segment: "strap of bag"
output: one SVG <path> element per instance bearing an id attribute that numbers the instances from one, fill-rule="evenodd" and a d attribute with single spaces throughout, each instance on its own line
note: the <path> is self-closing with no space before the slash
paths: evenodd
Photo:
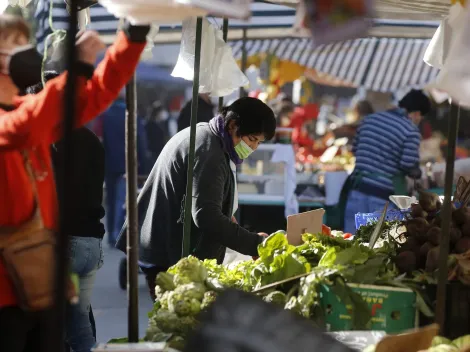
<path id="1" fill-rule="evenodd" d="M 44 226 L 42 217 L 40 209 L 40 203 L 37 189 L 36 180 L 36 179 L 28 151 L 24 150 L 21 153 L 23 157 L 25 168 L 29 177 L 35 203 L 35 212 L 33 216 L 34 217 L 38 216 L 38 220 L 40 221 L 41 226 Z"/>

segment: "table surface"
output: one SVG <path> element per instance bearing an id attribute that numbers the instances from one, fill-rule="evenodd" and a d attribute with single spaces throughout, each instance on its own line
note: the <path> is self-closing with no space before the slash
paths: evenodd
<path id="1" fill-rule="evenodd" d="M 253 194 L 247 194 L 239 193 L 238 197 L 238 201 L 240 205 L 253 205 L 276 206 L 284 206 L 285 204 L 284 196 L 280 195 Z M 324 207 L 324 197 L 319 197 L 318 199 L 314 199 L 307 201 L 299 201 L 299 207 Z"/>

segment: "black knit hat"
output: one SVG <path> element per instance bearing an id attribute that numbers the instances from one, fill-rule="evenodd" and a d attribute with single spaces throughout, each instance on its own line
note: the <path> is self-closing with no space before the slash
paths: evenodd
<path id="1" fill-rule="evenodd" d="M 413 89 L 403 97 L 399 102 L 399 107 L 405 109 L 410 113 L 418 111 L 423 115 L 426 115 L 430 111 L 431 107 L 431 103 L 429 99 L 422 90 L 417 90 Z"/>

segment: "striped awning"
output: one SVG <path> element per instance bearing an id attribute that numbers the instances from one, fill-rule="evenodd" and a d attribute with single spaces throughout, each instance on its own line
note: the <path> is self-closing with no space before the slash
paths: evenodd
<path id="1" fill-rule="evenodd" d="M 438 75 L 438 70 L 426 65 L 422 59 L 430 40 L 401 38 L 362 38 L 313 48 L 307 38 L 289 38 L 289 39 L 255 40 L 248 40 L 244 46 L 248 56 L 264 53 L 271 53 L 282 60 L 286 60 L 296 63 L 357 87 L 363 87 L 374 91 L 391 92 L 410 87 L 422 87 L 432 81 Z M 239 60 L 242 56 L 242 41 L 231 42 L 234 57 Z"/>
<path id="2" fill-rule="evenodd" d="M 330 45 L 324 45 L 314 49 L 311 44 L 310 40 L 306 38 L 288 38 L 290 39 L 254 40 L 248 40 L 244 46 L 248 56 L 263 53 L 269 53 L 274 55 L 280 59 L 290 61 L 315 70 L 356 86 L 361 86 L 363 80 L 367 70 L 367 66 L 371 59 L 378 40 L 377 38 L 367 38 L 352 40 Z M 237 60 L 242 57 L 242 40 L 231 43 L 234 56 Z"/>
<path id="3" fill-rule="evenodd" d="M 261 2 L 253 2 L 251 6 L 252 16 L 248 21 L 230 20 L 228 38 L 232 40 L 242 39 L 244 28 L 248 39 L 287 38 L 294 36 L 292 27 L 296 21 L 296 8 Z M 414 21 L 404 22 L 393 18 L 386 20 L 380 16 L 368 34 L 374 37 L 400 37 L 431 38 L 438 26 L 438 22 L 428 21 Z M 49 24 L 49 3 L 53 1 L 52 21 L 54 29 L 66 29 L 68 25 L 68 15 L 64 0 L 37 0 L 35 15 L 38 22 L 36 36 L 38 47 L 42 51 L 45 38 L 51 31 Z M 105 43 L 111 44 L 114 40 L 119 21 L 104 8 L 98 4 L 90 8 L 91 16 L 91 23 L 90 28 L 99 32 Z M 160 25 L 160 31 L 155 39 L 155 43 L 179 43 L 181 39 L 182 22 L 178 23 Z M 212 17 L 208 17 L 209 21 L 221 27 L 223 21 Z"/>
<path id="4" fill-rule="evenodd" d="M 363 86 L 373 91 L 388 92 L 394 92 L 406 88 L 422 88 L 437 77 L 439 70 L 428 65 L 423 60 L 424 54 L 429 44 L 429 40 L 416 39 L 412 40 L 408 39 L 386 38 L 381 38 L 374 56 L 370 63 L 370 68 L 364 82 Z"/>

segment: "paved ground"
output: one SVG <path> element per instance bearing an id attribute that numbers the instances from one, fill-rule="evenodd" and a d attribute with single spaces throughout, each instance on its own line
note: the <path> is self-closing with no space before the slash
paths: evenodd
<path id="1" fill-rule="evenodd" d="M 126 291 L 120 289 L 118 282 L 118 266 L 120 261 L 124 254 L 114 249 L 110 249 L 105 239 L 104 242 L 105 255 L 103 267 L 98 271 L 92 299 L 92 305 L 95 317 L 97 328 L 97 338 L 98 342 L 106 342 L 112 338 L 127 336 L 127 296 Z M 152 304 L 143 275 L 139 275 L 139 323 L 140 337 L 144 336 L 148 321 L 147 312 L 151 310 Z"/>

